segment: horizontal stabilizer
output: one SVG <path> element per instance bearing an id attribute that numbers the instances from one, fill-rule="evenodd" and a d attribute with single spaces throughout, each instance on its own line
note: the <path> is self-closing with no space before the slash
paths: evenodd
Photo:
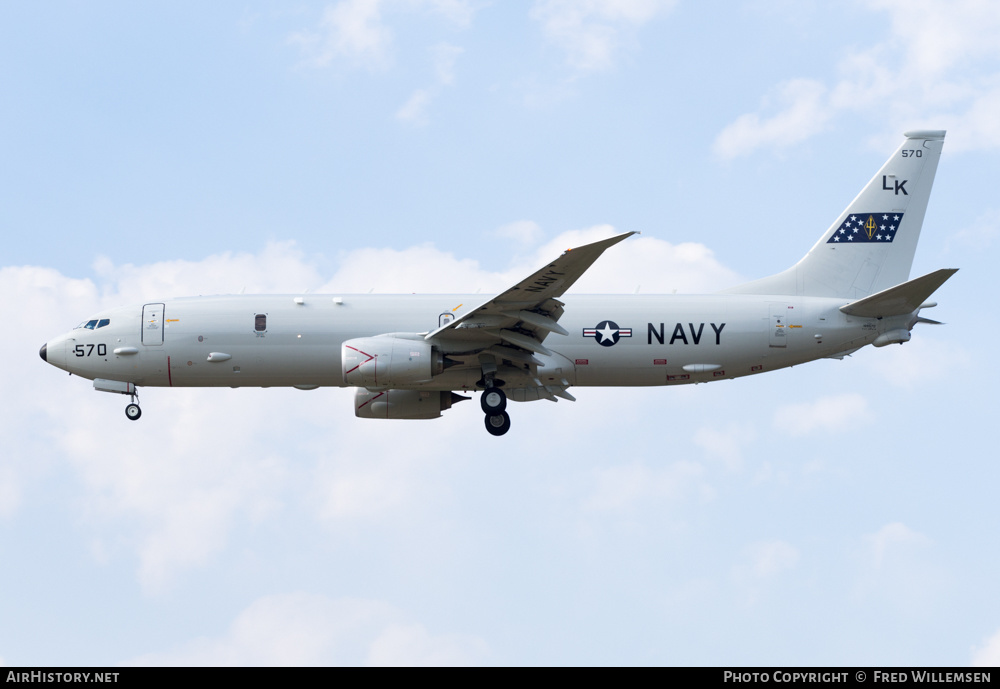
<path id="1" fill-rule="evenodd" d="M 909 314 L 919 309 L 929 296 L 935 292 L 946 280 L 956 273 L 958 269 L 941 269 L 931 273 L 895 286 L 840 307 L 840 311 L 851 316 L 878 318 Z"/>

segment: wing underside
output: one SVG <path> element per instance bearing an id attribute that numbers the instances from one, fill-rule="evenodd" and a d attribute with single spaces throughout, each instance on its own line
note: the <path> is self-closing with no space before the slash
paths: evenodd
<path id="1" fill-rule="evenodd" d="M 630 232 L 569 250 L 519 283 L 427 335 L 426 339 L 437 346 L 452 364 L 480 368 L 485 376 L 494 375 L 510 388 L 525 389 L 524 393 L 514 396 L 526 399 L 574 399 L 565 391 L 569 384 L 566 380 L 554 381 L 558 384 L 543 384 L 538 375 L 538 369 L 559 363 L 561 357 L 543 344 L 549 335 L 565 336 L 569 334 L 558 322 L 564 312 L 564 303 L 558 300 L 590 267 L 605 250 L 636 233 Z"/>

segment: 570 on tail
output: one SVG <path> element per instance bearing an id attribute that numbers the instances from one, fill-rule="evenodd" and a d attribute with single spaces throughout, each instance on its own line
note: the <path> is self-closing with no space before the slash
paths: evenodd
<path id="1" fill-rule="evenodd" d="M 908 341 L 915 323 L 936 323 L 920 316 L 920 310 L 936 305 L 926 300 L 956 271 L 946 268 L 912 280 L 908 279 L 945 135 L 944 131 L 913 131 L 801 261 L 786 271 L 711 295 L 563 295 L 605 250 L 634 233 L 627 233 L 572 249 L 502 293 L 482 303 L 475 295 L 436 296 L 358 295 L 243 295 L 171 299 L 115 309 L 98 314 L 42 346 L 40 356 L 50 364 L 93 381 L 96 390 L 131 395 L 126 416 L 138 420 L 137 387 L 286 386 L 308 389 L 326 386 L 355 386 L 355 415 L 375 419 L 432 419 L 465 397 L 458 393 L 479 391 L 487 431 L 500 436 L 510 429 L 507 401 L 572 400 L 572 386 L 650 386 L 709 382 L 761 373 L 827 357 L 840 358 L 870 344 L 878 347 Z"/>

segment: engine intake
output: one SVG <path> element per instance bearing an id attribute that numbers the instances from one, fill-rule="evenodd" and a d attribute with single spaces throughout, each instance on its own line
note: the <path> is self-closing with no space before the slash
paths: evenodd
<path id="1" fill-rule="evenodd" d="M 429 381 L 444 370 L 444 357 L 422 338 L 416 340 L 386 335 L 372 337 L 351 339 L 342 344 L 341 356 L 343 379 L 347 385 L 372 389 L 383 389 Z"/>

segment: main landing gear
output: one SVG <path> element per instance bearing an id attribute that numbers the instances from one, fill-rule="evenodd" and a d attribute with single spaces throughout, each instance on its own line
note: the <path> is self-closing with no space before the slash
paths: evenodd
<path id="1" fill-rule="evenodd" d="M 136 389 L 130 396 L 131 403 L 126 406 L 125 413 L 127 418 L 134 421 L 139 419 L 141 416 L 141 409 L 138 403 L 138 393 Z"/>
<path id="2" fill-rule="evenodd" d="M 506 411 L 507 397 L 501 388 L 491 385 L 485 389 L 481 396 L 481 407 L 485 414 L 485 427 L 492 436 L 501 436 L 509 431 L 511 424 L 510 418 Z"/>

